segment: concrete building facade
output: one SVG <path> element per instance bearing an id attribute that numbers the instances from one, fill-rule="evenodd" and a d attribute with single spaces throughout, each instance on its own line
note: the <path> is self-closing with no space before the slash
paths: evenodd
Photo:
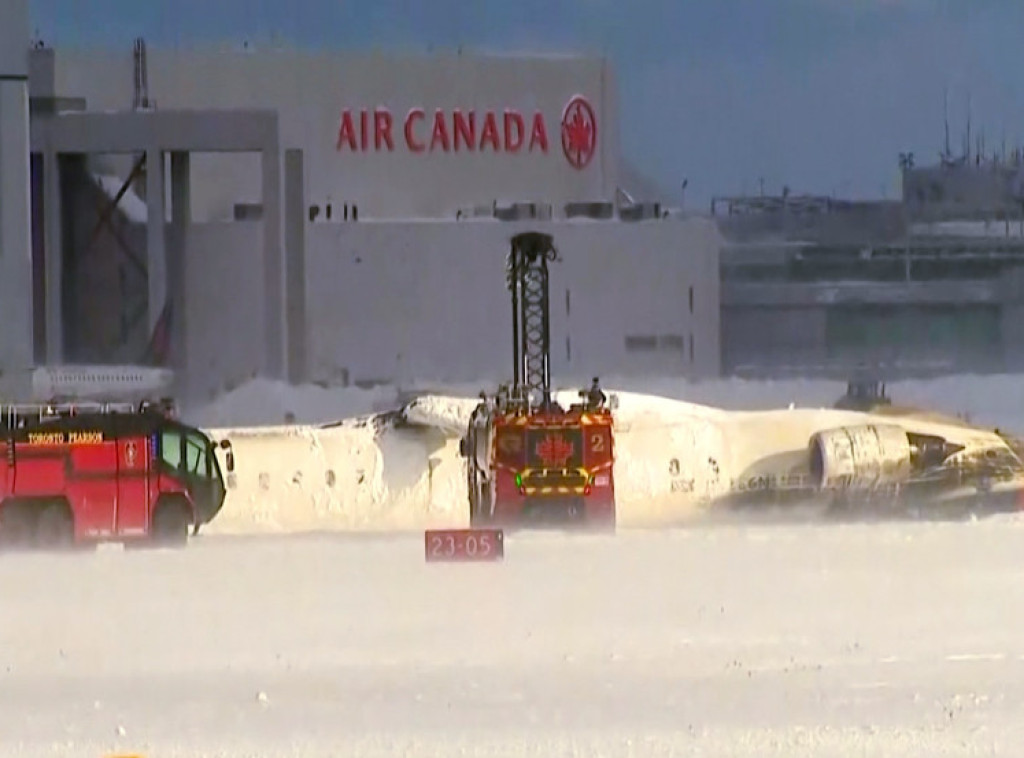
<path id="1" fill-rule="evenodd" d="M 32 364 L 32 319 L 30 235 L 28 68 L 26 53 L 29 31 L 28 6 L 23 0 L 3 4 L 0 25 L 0 394 L 18 380 L 14 378 Z"/>
<path id="2" fill-rule="evenodd" d="M 505 262 L 511 235 L 528 228 L 553 233 L 560 260 L 551 264 L 552 375 L 584 380 L 593 375 L 716 376 L 719 370 L 718 231 L 709 220 L 645 222 L 535 223 L 470 220 L 456 224 L 425 221 L 322 223 L 307 227 L 304 277 L 291 283 L 285 302 L 304 302 L 304 328 L 295 335 L 289 349 L 308 380 L 331 385 L 381 382 L 507 380 L 511 374 L 511 305 L 505 282 Z M 254 273 L 247 251 L 259 248 L 261 230 L 256 222 L 193 224 L 188 244 L 189 356 L 206 370 L 195 380 L 195 392 L 206 398 L 257 374 L 262 344 L 250 325 L 261 309 L 260 280 Z"/>
<path id="3" fill-rule="evenodd" d="M 303 149 L 307 162 L 306 191 L 308 203 L 341 212 L 346 204 L 365 218 L 453 218 L 460 209 L 497 203 L 594 201 L 612 197 L 618 181 L 618 118 L 614 78 L 606 59 L 589 57 L 519 57 L 448 53 L 416 55 L 306 51 L 276 48 L 147 50 L 145 104 L 158 110 L 258 108 L 278 111 L 282 145 Z M 33 94 L 84 98 L 89 110 L 123 110 L 133 107 L 133 52 L 127 45 L 123 51 L 35 50 Z M 259 164 L 232 156 L 196 155 L 193 159 L 193 217 L 197 222 L 232 219 L 235 204 L 258 203 Z"/>
<path id="4" fill-rule="evenodd" d="M 408 56 L 263 50 L 148 51 L 137 43 L 134 52 L 32 49 L 29 60 L 32 113 L 33 268 L 17 285 L 34 293 L 35 363 L 147 363 L 159 336 L 171 333 L 170 363 L 180 375 L 179 390 L 200 401 L 256 375 L 333 384 L 426 380 L 460 382 L 504 380 L 510 371 L 511 316 L 504 269 L 510 236 L 528 227 L 550 232 L 563 258 L 552 266 L 553 370 L 568 376 L 659 374 L 699 377 L 720 372 L 718 230 L 710 220 L 681 218 L 622 182 L 614 78 L 605 59 L 582 57 L 515 57 L 451 54 Z"/>

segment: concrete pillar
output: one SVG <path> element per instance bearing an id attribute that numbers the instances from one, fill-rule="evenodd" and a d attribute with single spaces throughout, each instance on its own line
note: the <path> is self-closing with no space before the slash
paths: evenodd
<path id="1" fill-rule="evenodd" d="M 285 379 L 287 375 L 287 338 L 285 326 L 285 271 L 282 240 L 281 159 L 279 144 L 276 138 L 265 147 L 262 154 L 262 193 L 264 316 L 264 344 L 263 375 L 273 379 Z"/>
<path id="2" fill-rule="evenodd" d="M 165 182 L 163 152 L 156 146 L 151 146 L 146 151 L 147 250 L 148 304 L 148 332 L 151 336 L 167 300 L 167 268 L 165 244 L 166 221 L 165 200 Z"/>
<path id="3" fill-rule="evenodd" d="M 288 379 L 293 385 L 308 382 L 306 308 L 306 253 L 305 236 L 306 226 L 304 168 L 303 150 L 290 149 L 285 152 L 285 211 L 286 303 L 285 308 L 287 328 L 288 363 Z"/>
<path id="4" fill-rule="evenodd" d="M 187 285 L 188 274 L 187 233 L 191 218 L 190 174 L 190 155 L 186 152 L 172 152 L 170 158 L 171 200 L 171 221 L 167 241 L 167 296 L 171 305 L 172 316 L 171 343 L 171 365 L 175 370 L 179 393 L 183 397 L 189 397 L 191 373 L 195 368 L 189 364 L 187 347 L 188 341 Z"/>
<path id="5" fill-rule="evenodd" d="M 64 328 L 63 269 L 64 261 L 61 158 L 50 146 L 43 153 L 44 242 L 44 277 L 45 307 L 46 359 L 47 365 L 58 365 L 64 361 Z"/>
<path id="6" fill-rule="evenodd" d="M 0 139 L 0 387 L 13 397 L 28 391 L 33 360 L 32 317 L 32 283 L 30 221 L 28 80 L 29 21 L 27 0 L 1 0 L 0 5 Z"/>

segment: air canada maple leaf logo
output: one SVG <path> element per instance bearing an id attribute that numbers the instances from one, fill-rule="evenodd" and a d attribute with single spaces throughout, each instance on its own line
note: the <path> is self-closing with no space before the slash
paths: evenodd
<path id="1" fill-rule="evenodd" d="M 567 160 L 576 170 L 581 170 L 589 164 L 596 150 L 597 138 L 597 121 L 592 107 L 585 97 L 577 95 L 570 99 L 563 111 L 561 127 L 562 147 Z"/>
<path id="2" fill-rule="evenodd" d="M 546 467 L 563 467 L 574 452 L 574 444 L 558 434 L 548 434 L 536 445 L 536 453 Z"/>

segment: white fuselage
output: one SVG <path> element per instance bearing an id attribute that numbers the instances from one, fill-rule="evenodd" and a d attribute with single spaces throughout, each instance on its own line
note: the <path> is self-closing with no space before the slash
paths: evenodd
<path id="1" fill-rule="evenodd" d="M 419 399 L 403 410 L 405 424 L 375 429 L 372 422 L 350 419 L 330 427 L 295 426 L 213 430 L 214 437 L 231 439 L 236 458 L 236 469 L 225 506 L 208 530 L 232 533 L 335 530 L 380 531 L 469 526 L 466 472 L 458 443 L 476 399 L 432 396 Z M 615 471 L 617 522 L 622 527 L 666 525 L 684 521 L 742 492 L 805 483 L 810 471 L 809 440 L 822 430 L 871 424 L 896 424 L 916 433 L 940 436 L 964 447 L 963 456 L 991 449 L 1008 450 L 1006 443 L 994 432 L 924 415 L 883 415 L 831 409 L 798 408 L 735 412 L 647 395 L 619 393 L 615 433 Z"/>

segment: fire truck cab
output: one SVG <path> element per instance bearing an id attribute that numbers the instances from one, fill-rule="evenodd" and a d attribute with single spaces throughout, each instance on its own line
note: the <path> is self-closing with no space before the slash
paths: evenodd
<path id="1" fill-rule="evenodd" d="M 182 544 L 220 511 L 227 493 L 214 442 L 205 433 L 174 418 L 165 406 L 145 404 L 135 405 L 0 406 L 0 545 L 22 547 L 55 547 L 109 541 L 135 543 Z M 220 444 L 226 451 L 225 463 L 230 473 L 234 466 L 234 455 L 226 441 Z"/>

